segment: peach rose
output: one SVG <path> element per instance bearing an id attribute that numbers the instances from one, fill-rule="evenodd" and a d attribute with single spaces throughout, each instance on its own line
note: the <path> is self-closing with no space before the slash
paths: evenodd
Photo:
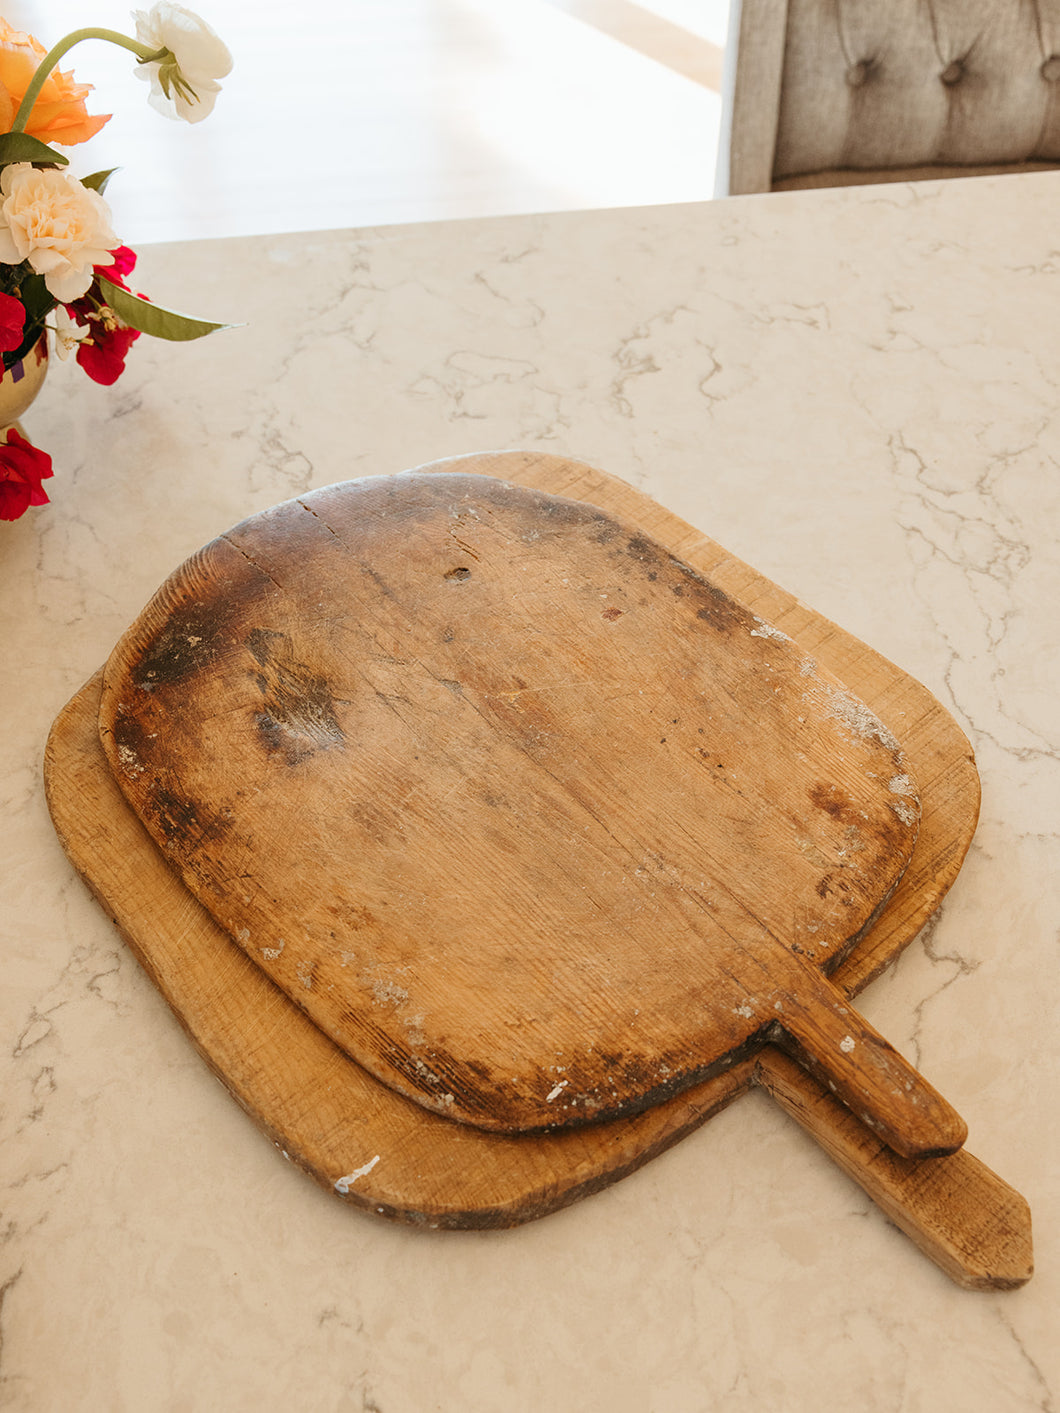
<path id="1" fill-rule="evenodd" d="M 25 132 L 41 141 L 69 145 L 86 141 L 95 135 L 109 119 L 109 115 L 89 116 L 85 107 L 85 99 L 92 86 L 74 83 L 72 74 L 53 70 L 46 80 L 27 122 Z M 46 54 L 45 49 L 29 34 L 15 30 L 0 17 L 0 131 L 9 132 L 15 115 L 40 61 Z"/>
<path id="2" fill-rule="evenodd" d="M 27 162 L 7 165 L 0 176 L 0 263 L 17 264 L 27 259 L 33 271 L 43 276 L 47 291 L 60 303 L 69 303 L 84 294 L 92 283 L 95 265 L 107 265 L 120 241 L 111 228 L 111 213 L 103 197 L 77 180 L 54 168 L 37 169 Z"/>

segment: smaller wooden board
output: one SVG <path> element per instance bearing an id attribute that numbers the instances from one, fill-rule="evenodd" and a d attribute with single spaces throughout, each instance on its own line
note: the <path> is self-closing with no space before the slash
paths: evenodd
<path id="1" fill-rule="evenodd" d="M 868 707 L 784 633 L 704 578 L 634 524 L 577 500 L 462 471 L 373 477 L 329 487 L 250 518 L 209 544 L 172 574 L 113 652 L 104 672 L 100 737 L 121 789 L 191 893 L 319 1028 L 382 1082 L 446 1117 L 501 1131 L 541 1130 L 630 1115 L 720 1071 L 776 1035 L 903 1154 L 952 1152 L 965 1138 L 964 1123 L 824 979 L 884 905 L 911 857 L 921 813 L 914 780 L 896 739 Z"/>

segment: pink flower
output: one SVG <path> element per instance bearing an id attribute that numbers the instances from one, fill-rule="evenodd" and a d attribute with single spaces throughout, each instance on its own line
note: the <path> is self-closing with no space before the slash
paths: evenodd
<path id="1" fill-rule="evenodd" d="M 20 517 L 30 506 L 47 503 L 49 498 L 42 488 L 41 482 L 53 475 L 51 457 L 32 445 L 12 427 L 8 430 L 6 443 L 0 443 L 0 520 L 12 521 Z"/>
<path id="2" fill-rule="evenodd" d="M 24 337 L 25 310 L 20 300 L 6 293 L 0 293 L 0 352 L 12 352 L 20 346 Z"/>

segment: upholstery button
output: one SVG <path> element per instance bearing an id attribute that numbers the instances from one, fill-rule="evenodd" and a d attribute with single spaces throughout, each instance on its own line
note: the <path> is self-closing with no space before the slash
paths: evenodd
<path id="1" fill-rule="evenodd" d="M 951 86 L 956 84 L 964 78 L 965 74 L 965 70 L 963 65 L 959 60 L 955 60 L 948 65 L 943 71 L 940 76 L 941 81 L 945 84 Z"/>
<path id="2" fill-rule="evenodd" d="M 1044 61 L 1041 66 L 1040 71 L 1042 78 L 1048 82 L 1055 82 L 1060 79 L 1060 55 L 1052 55 Z"/>
<path id="3" fill-rule="evenodd" d="M 871 67 L 871 61 L 860 61 L 847 70 L 846 81 L 850 87 L 858 87 L 865 83 Z"/>

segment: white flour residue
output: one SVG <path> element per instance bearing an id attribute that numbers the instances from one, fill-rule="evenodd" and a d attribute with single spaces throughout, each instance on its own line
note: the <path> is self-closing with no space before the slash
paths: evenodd
<path id="1" fill-rule="evenodd" d="M 907 803 L 903 800 L 891 803 L 890 807 L 904 825 L 910 826 L 916 823 L 918 819 L 918 812 L 915 807 Z"/>
<path id="2" fill-rule="evenodd" d="M 424 1046 L 427 1042 L 427 1036 L 424 1029 L 425 1015 L 421 1013 L 416 1015 L 404 1017 L 403 1021 L 409 1043 L 414 1046 Z"/>
<path id="3" fill-rule="evenodd" d="M 855 737 L 876 741 L 892 752 L 901 752 L 899 742 L 884 724 L 867 705 L 854 697 L 845 689 L 822 682 L 821 687 L 827 699 L 827 714 L 847 727 Z M 802 695 L 804 701 L 820 700 L 820 690 Z"/>
<path id="4" fill-rule="evenodd" d="M 570 1083 L 566 1080 L 560 1080 L 554 1087 L 546 1097 L 546 1103 L 552 1103 Z"/>
<path id="5" fill-rule="evenodd" d="M 140 762 L 134 751 L 128 746 L 123 744 L 118 747 L 117 755 L 124 774 L 134 776 L 142 774 L 145 768 Z"/>
<path id="6" fill-rule="evenodd" d="M 788 643 L 792 641 L 789 636 L 771 624 L 755 616 L 754 621 L 757 626 L 750 630 L 751 636 L 775 640 L 781 642 Z"/>
<path id="7" fill-rule="evenodd" d="M 906 796 L 916 796 L 916 790 L 913 782 L 908 774 L 897 774 L 890 779 L 888 786 L 891 793 Z"/>
<path id="8" fill-rule="evenodd" d="M 396 1008 L 407 1002 L 409 998 L 408 990 L 388 981 L 378 980 L 373 982 L 371 988 L 375 1000 L 379 1005 L 388 1004 Z"/>
<path id="9" fill-rule="evenodd" d="M 856 1042 L 848 1033 L 839 1043 L 839 1048 L 842 1053 L 849 1054 L 854 1050 Z"/>
<path id="10" fill-rule="evenodd" d="M 271 961 L 278 959 L 284 950 L 285 944 L 284 939 L 278 939 L 276 947 L 267 947 L 261 948 L 262 954 L 265 959 Z"/>
<path id="11" fill-rule="evenodd" d="M 361 1178 L 370 1173 L 380 1161 L 381 1155 L 377 1155 L 361 1167 L 356 1169 L 348 1175 L 341 1177 L 334 1182 L 334 1190 L 342 1195 L 348 1195 L 351 1186 Z"/>
<path id="12" fill-rule="evenodd" d="M 428 1083 L 435 1086 L 440 1086 L 444 1081 L 436 1074 L 420 1059 L 417 1057 L 412 1061 L 416 1072 Z M 455 1096 L 448 1091 L 434 1096 L 436 1102 L 448 1108 L 455 1104 Z"/>

